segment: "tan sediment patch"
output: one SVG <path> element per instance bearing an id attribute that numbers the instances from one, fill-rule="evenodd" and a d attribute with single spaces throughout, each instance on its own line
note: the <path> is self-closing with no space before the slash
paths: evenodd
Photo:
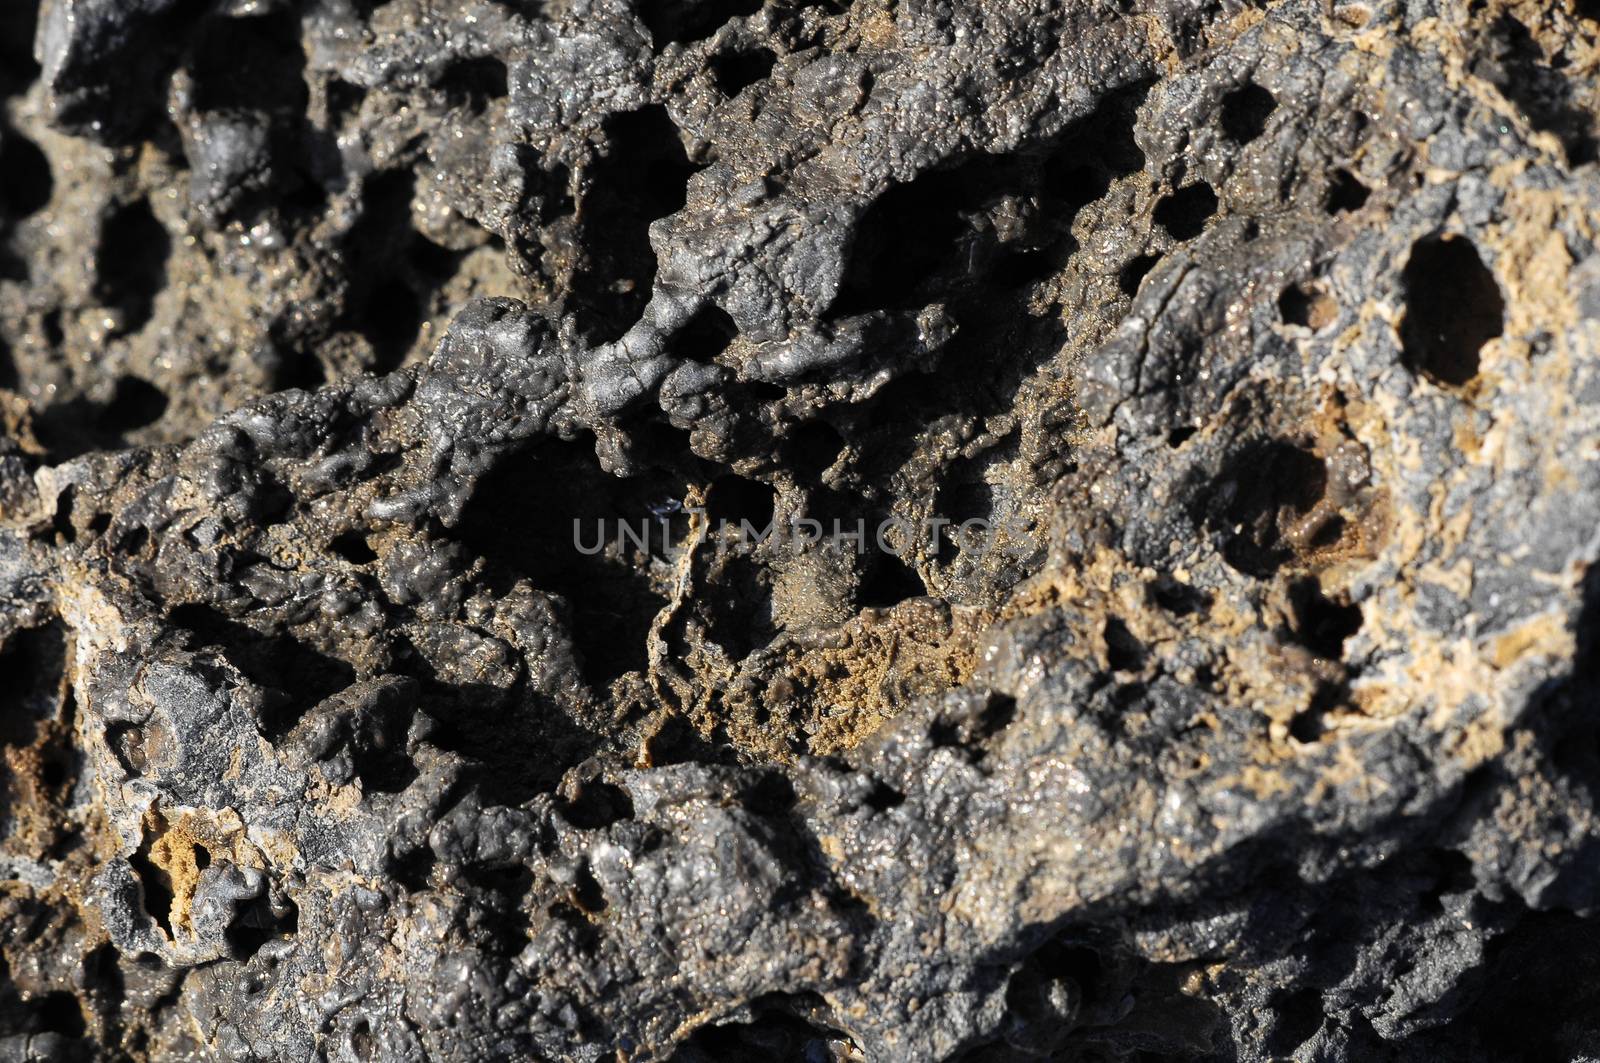
<path id="1" fill-rule="evenodd" d="M 882 614 L 872 611 L 846 626 L 840 645 L 791 656 L 783 678 L 833 709 L 820 719 L 810 741 L 811 752 L 824 755 L 849 749 L 866 739 L 914 697 L 941 693 L 967 683 L 976 668 L 978 637 L 987 620 L 986 614 L 928 599 L 916 599 L 900 604 Z"/>
<path id="2" fill-rule="evenodd" d="M 1567 627 L 1563 616 L 1555 611 L 1535 617 L 1496 638 L 1490 646 L 1489 661 L 1496 670 L 1506 670 L 1528 654 L 1552 654 L 1564 656 L 1577 650 L 1572 633 Z"/>
<path id="3" fill-rule="evenodd" d="M 977 668 L 981 636 L 992 616 L 987 612 L 920 597 L 883 610 L 867 610 L 831 633 L 811 638 L 785 640 L 775 647 L 778 659 L 767 666 L 770 679 L 736 685 L 727 693 L 728 728 L 735 741 L 781 760 L 801 751 L 816 755 L 844 753 L 869 737 L 917 698 L 942 693 L 967 683 Z"/>
<path id="4" fill-rule="evenodd" d="M 144 838 L 135 857 L 136 866 L 143 863 L 157 879 L 156 884 L 166 889 L 171 896 L 169 912 L 151 915 L 164 915 L 173 931 L 191 929 L 190 907 L 203 869 L 219 859 L 242 866 L 265 867 L 261 852 L 247 839 L 243 822 L 233 809 L 214 811 L 202 809 L 163 810 L 153 807 L 146 812 L 142 823 Z M 147 886 L 147 905 L 151 902 Z"/>

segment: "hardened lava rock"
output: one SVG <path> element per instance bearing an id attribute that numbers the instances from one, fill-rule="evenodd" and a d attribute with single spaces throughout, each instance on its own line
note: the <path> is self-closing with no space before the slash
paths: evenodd
<path id="1" fill-rule="evenodd" d="M 1600 6 L 1586 0 L 16 0 L 0 12 L 0 1061 L 321 1061 L 1475 1061 L 1600 1059 L 1600 69 Z"/>

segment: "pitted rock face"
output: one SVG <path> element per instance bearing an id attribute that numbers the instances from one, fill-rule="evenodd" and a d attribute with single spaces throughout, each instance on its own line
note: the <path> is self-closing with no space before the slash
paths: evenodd
<path id="1" fill-rule="evenodd" d="M 1600 1056 L 1599 871 L 1600 250 L 1599 12 L 1590 1 L 712 0 L 22 0 L 0 14 L 0 1059 L 283 1060 L 1576 1060 Z"/>

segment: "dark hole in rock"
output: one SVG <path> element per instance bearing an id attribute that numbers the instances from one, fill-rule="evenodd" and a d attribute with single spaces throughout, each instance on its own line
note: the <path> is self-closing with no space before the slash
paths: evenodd
<path id="1" fill-rule="evenodd" d="M 975 546 L 977 541 L 974 534 L 985 526 L 981 523 L 975 523 L 965 530 L 961 527 L 969 522 L 988 522 L 995 509 L 994 489 L 986 480 L 974 478 L 982 473 L 972 462 L 962 462 L 952 471 L 955 476 L 972 476 L 972 479 L 960 479 L 942 484 L 936 497 L 936 507 L 939 515 L 950 522 L 938 529 L 939 537 L 935 546 L 935 556 L 941 563 L 948 563 L 958 556 L 964 546 Z"/>
<path id="2" fill-rule="evenodd" d="M 836 428 L 825 420 L 815 419 L 794 426 L 784 441 L 784 451 L 787 462 L 807 479 L 815 480 L 837 461 L 846 444 L 844 437 Z"/>
<path id="3" fill-rule="evenodd" d="M 128 528 L 119 535 L 116 545 L 118 551 L 130 557 L 140 556 L 150 542 L 149 529 L 141 525 Z M 109 525 L 109 515 L 100 514 L 91 525 L 91 530 L 102 533 Z M 102 524 L 100 528 L 95 528 L 94 524 Z"/>
<path id="4" fill-rule="evenodd" d="M 752 533 L 760 536 L 773 522 L 777 494 L 770 484 L 730 474 L 718 478 L 711 486 L 707 503 L 708 514 L 713 532 L 717 531 L 724 522 L 731 527 L 748 526 Z"/>
<path id="5" fill-rule="evenodd" d="M 937 536 L 932 544 L 934 560 L 943 565 L 949 565 L 957 561 L 963 549 L 981 545 L 984 524 L 974 524 L 967 528 L 962 527 L 966 520 L 982 520 L 981 516 L 955 520 L 930 532 Z M 986 511 L 991 492 L 987 484 L 963 484 L 952 490 L 942 492 L 943 504 L 969 512 Z"/>
<path id="6" fill-rule="evenodd" d="M 757 780 L 742 791 L 742 797 L 746 807 L 763 816 L 780 816 L 792 810 L 798 799 L 793 783 L 780 772 L 763 772 Z"/>
<path id="7" fill-rule="evenodd" d="M 393 271 L 395 263 L 409 251 L 414 235 L 412 224 L 412 206 L 415 190 L 415 175 L 409 170 L 379 171 L 365 178 L 361 192 L 361 214 L 347 236 L 347 246 L 361 272 Z"/>
<path id="8" fill-rule="evenodd" d="M 1062 264 L 1072 248 L 1070 226 L 1079 209 L 1105 193 L 1114 175 L 1134 172 L 1145 161 L 1132 135 L 1134 115 L 1149 86 L 1141 82 L 1109 95 L 1096 110 L 1078 120 L 1044 148 L 1006 154 L 978 154 L 947 168 L 926 171 L 885 191 L 867 207 L 855 225 L 840 287 L 826 315 L 837 318 L 883 309 L 903 309 L 959 298 L 998 267 L 1002 280 L 1016 287 L 1045 275 Z M 997 222 L 1017 199 L 1037 199 L 1037 217 L 1020 236 L 1000 234 L 1011 225 Z"/>
<path id="9" fill-rule="evenodd" d="M 347 237 L 347 254 L 354 283 L 349 298 L 347 324 L 367 337 L 373 349 L 376 370 L 381 373 L 398 367 L 416 340 L 425 317 L 424 301 L 407 281 L 407 265 L 415 261 L 418 241 L 411 219 L 416 180 L 409 169 L 377 173 L 367 178 L 361 192 L 361 215 Z M 430 279 L 419 275 L 419 283 Z"/>
<path id="10" fill-rule="evenodd" d="M 1146 158 L 1134 135 L 1138 110 L 1148 96 L 1153 81 L 1139 80 L 1107 94 L 1091 113 L 1072 123 L 1057 140 L 1046 161 L 1043 196 L 1073 212 L 1106 194 L 1114 177 L 1137 173 L 1145 167 Z"/>
<path id="11" fill-rule="evenodd" d="M 508 92 L 508 71 L 505 62 L 492 56 L 459 60 L 450 66 L 439 84 L 453 104 L 466 104 L 476 113 L 481 113 L 490 101 L 507 98 Z"/>
<path id="12" fill-rule="evenodd" d="M 1443 899 L 1446 894 L 1465 892 L 1473 887 L 1474 879 L 1471 860 L 1464 854 L 1452 849 L 1441 849 L 1428 854 L 1427 866 L 1432 880 L 1429 886 L 1419 897 L 1419 902 L 1425 914 L 1436 915 L 1444 911 Z"/>
<path id="13" fill-rule="evenodd" d="M 390 853 L 385 860 L 386 871 L 408 891 L 414 893 L 433 888 L 437 858 L 428 845 L 424 844 L 417 848 L 403 853 Z"/>
<path id="14" fill-rule="evenodd" d="M 1364 206 L 1370 195 L 1370 190 L 1349 171 L 1341 168 L 1334 171 L 1328 187 L 1325 209 L 1328 214 L 1333 214 L 1353 212 Z"/>
<path id="15" fill-rule="evenodd" d="M 1111 689 L 1109 700 L 1110 712 L 1103 720 L 1108 732 L 1117 738 L 1122 739 L 1128 737 L 1128 718 L 1132 715 L 1145 716 L 1149 715 L 1149 686 L 1145 682 L 1116 683 Z"/>
<path id="16" fill-rule="evenodd" d="M 720 53 L 711 59 L 710 68 L 718 89 L 730 99 L 736 96 L 744 89 L 769 77 L 776 61 L 776 54 L 769 48 L 762 47 L 753 49 Z"/>
<path id="17" fill-rule="evenodd" d="M 733 552 L 723 562 L 718 580 L 721 594 L 704 605 L 710 639 L 718 645 L 734 660 L 742 660 L 757 648 L 767 645 L 777 632 L 772 603 L 774 575 L 770 568 L 751 557 Z M 751 518 L 750 525 L 753 531 L 738 531 L 747 541 L 753 541 L 767 525 Z M 728 530 L 741 529 L 737 522 L 731 522 Z"/>
<path id="18" fill-rule="evenodd" d="M 1018 453 L 1018 436 L 1014 430 L 993 447 L 952 461 L 941 476 L 934 502 L 936 515 L 948 522 L 936 530 L 930 527 L 920 533 L 926 536 L 938 535 L 929 545 L 940 563 L 949 563 L 963 552 L 976 557 L 992 543 L 990 532 L 995 528 L 1004 500 L 997 497 L 997 487 L 1005 484 L 1005 467 Z"/>
<path id="19" fill-rule="evenodd" d="M 1285 1055 L 1294 1051 L 1315 1036 L 1322 1027 L 1324 1018 L 1321 992 L 1315 988 L 1307 987 L 1281 997 L 1272 1003 L 1270 1013 L 1274 1018 L 1272 1030 L 1267 1039 L 1267 1049 L 1275 1055 Z"/>
<path id="20" fill-rule="evenodd" d="M 40 780 L 46 789 L 53 792 L 59 790 L 67 781 L 70 775 L 69 766 L 62 752 L 52 752 L 43 762 L 40 768 Z"/>
<path id="21" fill-rule="evenodd" d="M 627 791 L 613 784 L 598 780 L 580 783 L 573 797 L 561 805 L 562 816 L 573 826 L 585 830 L 598 830 L 634 816 L 633 802 Z"/>
<path id="22" fill-rule="evenodd" d="M 1016 719 L 1018 708 L 1016 700 L 1013 696 L 1001 692 L 995 691 L 989 694 L 987 703 L 980 719 L 979 734 L 983 739 L 991 738 L 1003 731 Z"/>
<path id="23" fill-rule="evenodd" d="M 315 353 L 307 351 L 293 352 L 285 357 L 274 375 L 279 390 L 296 389 L 314 391 L 327 382 L 326 370 L 320 359 Z"/>
<path id="24" fill-rule="evenodd" d="M 654 764 L 659 766 L 716 760 L 719 749 L 681 716 L 674 716 L 666 722 L 651 740 L 649 748 Z"/>
<path id="25" fill-rule="evenodd" d="M 566 599 L 571 634 L 584 679 L 600 689 L 627 672 L 643 670 L 648 661 L 647 637 L 653 619 L 668 600 L 650 583 L 648 556 L 661 551 L 663 503 L 684 497 L 684 484 L 654 476 L 621 479 L 601 470 L 590 442 L 547 441 L 535 448 L 506 456 L 476 486 L 455 533 L 459 541 L 491 562 L 505 577 L 525 576 L 539 589 Z"/>
<path id="26" fill-rule="evenodd" d="M 972 196 L 961 171 L 934 171 L 893 187 L 874 200 L 857 223 L 845 270 L 829 314 L 839 318 L 880 308 L 908 306 L 946 284 L 965 260 L 963 239 L 971 230 L 964 213 Z"/>
<path id="27" fill-rule="evenodd" d="M 1347 529 L 1347 523 L 1343 516 L 1333 515 L 1323 522 L 1303 545 L 1311 550 L 1315 550 L 1334 546 L 1340 541 Z"/>
<path id="28" fill-rule="evenodd" d="M 1159 577 L 1148 586 L 1148 598 L 1154 605 L 1176 616 L 1187 616 L 1209 608 L 1212 598 L 1207 592 L 1179 581 L 1168 574 Z"/>
<path id="29" fill-rule="evenodd" d="M 358 112 L 366 96 L 366 89 L 336 77 L 328 79 L 326 87 L 326 104 L 330 124 L 337 125 L 340 119 Z"/>
<path id="30" fill-rule="evenodd" d="M 1503 1001 L 1470 1015 L 1469 1025 L 1492 1058 L 1517 1061 L 1580 1060 L 1589 1054 L 1588 1041 L 1592 1027 L 1588 1019 L 1600 1011 L 1600 934 L 1591 920 L 1560 910 L 1530 912 L 1486 948 L 1485 981 Z"/>
<path id="31" fill-rule="evenodd" d="M 0 685 L 0 744 L 26 746 L 36 739 L 38 723 L 56 714 L 60 693 L 60 686 L 66 667 L 67 648 L 64 631 L 54 623 L 13 632 L 0 647 L 0 675 L 5 679 Z"/>
<path id="32" fill-rule="evenodd" d="M 947 720 L 940 719 L 933 722 L 929 728 L 928 733 L 931 744 L 936 748 L 962 748 L 968 736 L 967 732 L 957 723 Z"/>
<path id="33" fill-rule="evenodd" d="M 53 189 L 53 178 L 47 157 L 34 142 L 9 129 L 0 128 L 0 215 L 13 220 L 25 218 L 41 210 L 49 203 Z"/>
<path id="34" fill-rule="evenodd" d="M 1180 426 L 1169 431 L 1167 435 L 1167 445 L 1174 449 L 1180 448 L 1191 438 L 1196 434 L 1197 430 L 1194 426 Z"/>
<path id="35" fill-rule="evenodd" d="M 1159 256 L 1146 254 L 1137 257 L 1124 266 L 1119 273 L 1118 280 L 1119 289 L 1131 298 L 1136 295 L 1143 280 L 1159 261 Z"/>
<path id="36" fill-rule="evenodd" d="M 730 1063 L 761 1060 L 801 1063 L 862 1058 L 847 1035 L 818 1020 L 829 1013 L 821 1001 L 806 995 L 774 995 L 754 1001 L 751 1020 L 704 1025 L 695 1030 L 670 1059 L 672 1063 Z"/>
<path id="37" fill-rule="evenodd" d="M 1197 237 L 1204 229 L 1206 223 L 1217 211 L 1219 202 L 1215 193 L 1207 182 L 1199 182 L 1179 189 L 1164 197 L 1156 206 L 1153 217 L 1175 240 L 1186 241 Z"/>
<path id="38" fill-rule="evenodd" d="M 85 956 L 82 966 L 85 986 L 95 993 L 115 1013 L 125 998 L 126 987 L 120 964 L 121 955 L 112 943 L 107 942 L 98 946 Z"/>
<path id="39" fill-rule="evenodd" d="M 107 742 L 123 767 L 130 775 L 137 776 L 145 772 L 147 765 L 144 734 L 138 727 L 129 723 L 114 723 L 106 730 Z"/>
<path id="40" fill-rule="evenodd" d="M 242 961 L 254 956 L 266 943 L 280 937 L 292 937 L 298 929 L 298 911 L 293 902 L 284 900 L 287 910 L 281 915 L 273 914 L 265 898 L 258 898 L 243 908 L 223 932 L 233 958 Z"/>
<path id="41" fill-rule="evenodd" d="M 1025 249 L 1007 252 L 1000 256 L 992 272 L 992 277 L 995 284 L 1003 288 L 1022 288 L 1049 277 L 1058 267 L 1059 258 L 1041 249 Z"/>
<path id="42" fill-rule="evenodd" d="M 86 1024 L 81 1005 L 73 993 L 66 991 L 54 991 L 45 994 L 33 1002 L 38 1032 L 58 1034 L 70 1038 L 82 1038 L 86 1031 Z"/>
<path id="43" fill-rule="evenodd" d="M 1483 263 L 1472 241 L 1459 236 L 1429 237 L 1415 243 L 1401 279 L 1407 305 L 1400 329 L 1405 365 L 1443 386 L 1461 387 L 1473 381 L 1479 370 L 1481 348 L 1490 340 L 1503 334 L 1504 300 L 1494 275 Z"/>
<path id="44" fill-rule="evenodd" d="M 192 632 L 194 645 L 220 647 L 229 662 L 269 695 L 259 722 L 264 735 L 270 739 L 286 733 L 309 706 L 352 685 L 356 676 L 352 666 L 321 652 L 291 635 L 263 633 L 229 618 L 206 604 L 187 604 L 171 610 L 167 618 L 172 625 Z"/>
<path id="45" fill-rule="evenodd" d="M 30 1 L 0 4 L 0 93 L 11 95 L 23 92 L 39 77 L 40 69 L 33 58 L 32 49 L 36 34 L 39 3 Z"/>
<path id="46" fill-rule="evenodd" d="M 201 112 L 224 110 L 263 111 L 298 117 L 305 111 L 308 93 L 304 78 L 306 59 L 300 37 L 300 17 L 296 12 L 284 11 L 276 13 L 243 17 L 214 17 L 203 20 L 195 37 L 190 68 L 195 84 L 194 106 Z"/>
<path id="47" fill-rule="evenodd" d="M 537 218 L 540 225 L 550 225 L 571 221 L 576 212 L 571 167 L 549 160 L 538 164 L 533 156 L 521 156 L 532 169 L 528 175 L 543 201 L 538 204 Z M 528 250 L 527 237 L 513 236 L 511 246 L 526 258 Z M 507 248 L 506 240 L 497 234 L 491 234 L 490 245 L 500 251 Z"/>
<path id="48" fill-rule="evenodd" d="M 83 831 L 76 826 L 66 825 L 61 828 L 56 840 L 44 849 L 47 859 L 56 860 L 65 859 L 68 855 L 84 849 L 87 844 Z"/>
<path id="49" fill-rule="evenodd" d="M 672 475 L 688 470 L 698 472 L 699 468 L 693 448 L 694 437 L 691 430 L 673 425 L 658 411 L 645 410 L 623 419 L 621 440 L 626 453 L 630 459 L 654 473 Z M 661 494 L 650 503 L 650 510 L 654 515 L 668 519 L 675 532 L 673 542 L 688 530 L 688 515 L 683 506 L 683 494 L 676 487 L 671 491 Z M 649 548 L 662 557 L 659 537 Z"/>
<path id="50" fill-rule="evenodd" d="M 1099 951 L 1089 946 L 1057 938 L 1046 942 L 1033 956 L 1033 960 L 1046 977 L 1071 980 L 1081 991 L 1086 1001 L 1094 999 L 1105 972 L 1105 967 Z"/>
<path id="51" fill-rule="evenodd" d="M 0 280 L 26 281 L 28 277 L 28 264 L 22 256 L 6 241 L 0 239 Z"/>
<path id="52" fill-rule="evenodd" d="M 593 915 L 603 912 L 608 906 L 603 890 L 594 876 L 589 864 L 585 862 L 577 868 L 571 890 L 571 899 L 583 912 Z"/>
<path id="53" fill-rule="evenodd" d="M 1226 136 L 1240 145 L 1248 144 L 1256 139 L 1264 132 L 1267 121 L 1276 108 L 1276 101 L 1271 92 L 1253 81 L 1230 92 L 1222 99 L 1221 126 Z"/>
<path id="54" fill-rule="evenodd" d="M 568 928 L 579 933 L 580 939 L 587 942 L 595 940 L 591 925 L 580 910 L 565 901 L 558 901 L 547 908 L 547 914 L 552 920 L 563 924 Z M 587 935 L 581 932 L 588 930 Z"/>
<path id="55" fill-rule="evenodd" d="M 171 913 L 175 898 L 167 872 L 157 867 L 149 858 L 149 847 L 152 839 L 146 838 L 145 842 L 128 859 L 140 883 L 145 911 L 169 938 L 172 934 Z"/>
<path id="56" fill-rule="evenodd" d="M 658 263 L 649 241 L 649 223 L 680 211 L 686 202 L 688 180 L 700 168 L 689 161 L 677 129 L 663 105 L 655 104 L 611 116 L 605 120 L 606 149 L 590 166 L 581 210 L 585 256 L 579 263 L 571 284 L 579 325 L 593 340 L 610 342 L 621 336 L 640 316 L 648 299 Z"/>
<path id="57" fill-rule="evenodd" d="M 135 332 L 151 318 L 155 298 L 166 285 L 166 273 L 172 245 L 168 232 L 156 218 L 146 200 L 140 199 L 116 209 L 107 219 L 101 231 L 96 256 L 95 297 L 107 305 L 121 307 L 125 314 L 124 331 Z"/>
<path id="58" fill-rule="evenodd" d="M 348 1035 L 349 1047 L 355 1058 L 363 1063 L 372 1059 L 376 1051 L 376 1042 L 369 1023 L 364 1019 L 352 1026 Z"/>
<path id="59" fill-rule="evenodd" d="M 1359 605 L 1334 600 L 1324 594 L 1316 579 L 1299 579 L 1290 586 L 1289 595 L 1294 616 L 1296 640 L 1321 657 L 1336 661 L 1342 657 L 1344 642 L 1361 628 L 1362 614 Z"/>
<path id="60" fill-rule="evenodd" d="M 394 737 L 382 742 L 358 745 L 354 752 L 353 767 L 362 784 L 363 792 L 369 794 L 398 794 L 407 788 L 419 775 L 418 767 L 407 754 L 402 740 Z"/>
<path id="61" fill-rule="evenodd" d="M 168 397 L 152 384 L 137 377 L 125 376 L 119 379 L 112 399 L 100 415 L 100 424 L 110 432 L 121 434 L 145 427 L 159 420 L 168 406 Z"/>
<path id="62" fill-rule="evenodd" d="M 1074 214 L 1084 206 L 1100 198 L 1109 190 L 1110 182 L 1109 177 L 1103 169 L 1065 158 L 1064 154 L 1051 159 L 1046 165 L 1044 188 L 1045 195 L 1054 199 L 1062 207 Z"/>
<path id="63" fill-rule="evenodd" d="M 902 805 L 906 799 L 906 795 L 898 789 L 878 779 L 874 784 L 865 799 L 865 804 L 875 811 L 882 812 Z"/>
<path id="64" fill-rule="evenodd" d="M 1554 133 L 1561 141 L 1570 163 L 1577 166 L 1596 158 L 1593 112 L 1577 95 L 1575 84 L 1582 84 L 1582 79 L 1571 77 L 1546 57 L 1545 47 L 1536 39 L 1533 31 L 1508 10 L 1495 19 L 1481 49 L 1470 64 L 1473 73 L 1493 83 L 1520 110 L 1533 128 Z"/>
<path id="65" fill-rule="evenodd" d="M 1108 617 L 1104 623 L 1103 634 L 1106 644 L 1108 665 L 1113 672 L 1136 672 L 1142 669 L 1146 656 L 1145 647 L 1129 629 L 1124 621 L 1116 617 Z"/>
<path id="66" fill-rule="evenodd" d="M 927 589 L 914 569 L 903 559 L 892 552 L 879 550 L 873 539 L 877 525 L 869 521 L 866 533 L 868 541 L 863 558 L 866 564 L 866 570 L 856 593 L 856 605 L 861 608 L 888 608 L 906 600 L 927 595 Z"/>
<path id="67" fill-rule="evenodd" d="M 1315 743 L 1327 730 L 1327 714 L 1345 700 L 1346 688 L 1341 684 L 1324 681 L 1317 684 L 1309 704 L 1290 721 L 1289 732 L 1294 739 L 1305 744 Z"/>
<path id="68" fill-rule="evenodd" d="M 1246 574 L 1265 579 L 1293 555 L 1291 545 L 1283 539 L 1282 522 L 1308 513 L 1324 495 L 1328 483 L 1325 463 L 1315 454 L 1282 439 L 1255 443 L 1244 448 L 1225 465 L 1214 486 L 1213 495 L 1224 502 L 1221 512 L 1211 514 L 1210 525 L 1224 536 L 1223 557 L 1232 567 Z"/>
<path id="69" fill-rule="evenodd" d="M 834 318 L 882 309 L 903 309 L 964 295 L 975 283 L 999 268 L 1001 282 L 1014 286 L 1051 272 L 1074 247 L 1067 229 L 1080 204 L 1059 200 L 1050 193 L 1051 158 L 1025 153 L 1005 155 L 978 155 L 948 169 L 932 170 L 888 189 L 870 204 L 857 221 L 837 295 L 827 313 Z M 1029 225 L 1020 236 L 1001 237 L 992 217 L 1016 197 L 1042 197 L 1037 223 Z"/>
<path id="70" fill-rule="evenodd" d="M 210 866 L 210 855 L 208 850 L 203 846 L 197 844 L 192 847 L 192 856 L 197 870 L 203 870 Z"/>
<path id="71" fill-rule="evenodd" d="M 760 380 L 753 379 L 740 382 L 737 386 L 738 392 L 752 404 L 771 403 L 780 402 L 787 397 L 788 391 L 784 386 Z"/>
<path id="72" fill-rule="evenodd" d="M 640 0 L 636 8 L 638 16 L 650 33 L 658 50 L 670 42 L 689 42 L 704 39 L 732 19 L 753 14 L 761 9 L 763 0 Z"/>
<path id="73" fill-rule="evenodd" d="M 1286 286 L 1280 294 L 1278 305 L 1281 318 L 1286 324 L 1306 327 L 1318 331 L 1333 323 L 1338 314 L 1338 306 L 1334 299 L 1318 285 L 1310 282 L 1300 282 Z"/>
<path id="74" fill-rule="evenodd" d="M 360 318 L 361 330 L 372 344 L 374 355 L 374 370 L 380 374 L 387 373 L 400 366 L 419 335 L 424 315 L 419 299 L 409 286 L 395 277 L 380 282 L 371 290 Z"/>
<path id="75" fill-rule="evenodd" d="M 362 533 L 353 530 L 339 534 L 329 544 L 329 550 L 354 565 L 361 566 L 375 562 L 378 556 Z"/>
<path id="76" fill-rule="evenodd" d="M 68 483 L 58 494 L 52 520 L 52 528 L 62 541 L 71 543 L 76 540 L 77 530 L 72 518 L 75 506 L 76 486 Z"/>
<path id="77" fill-rule="evenodd" d="M 447 282 L 456 272 L 463 253 L 443 247 L 417 232 L 411 240 L 408 257 L 417 275 L 431 282 L 436 286 Z"/>
<path id="78" fill-rule="evenodd" d="M 707 302 L 697 311 L 686 325 L 671 338 L 670 349 L 673 355 L 701 364 L 712 365 L 738 334 L 737 326 L 729 314 L 713 303 Z"/>
<path id="79" fill-rule="evenodd" d="M 469 866 L 462 876 L 476 892 L 486 926 L 493 926 L 495 940 L 493 948 L 497 955 L 514 954 L 527 939 L 528 921 L 523 911 L 522 903 L 529 893 L 533 882 L 533 874 L 527 867 L 518 865 L 501 866 Z"/>

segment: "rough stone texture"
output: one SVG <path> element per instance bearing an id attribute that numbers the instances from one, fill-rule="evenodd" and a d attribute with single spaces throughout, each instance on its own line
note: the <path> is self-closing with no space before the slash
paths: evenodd
<path id="1" fill-rule="evenodd" d="M 1589 0 L 48 0 L 0 10 L 0 1037 L 0 1060 L 1574 1060 L 1600 1057 L 1600 568 L 1599 8 Z M 735 536 L 723 523 L 881 520 L 1003 523 L 1005 549 L 925 536 L 904 554 Z M 572 521 L 661 519 L 679 539 L 575 550 Z"/>

